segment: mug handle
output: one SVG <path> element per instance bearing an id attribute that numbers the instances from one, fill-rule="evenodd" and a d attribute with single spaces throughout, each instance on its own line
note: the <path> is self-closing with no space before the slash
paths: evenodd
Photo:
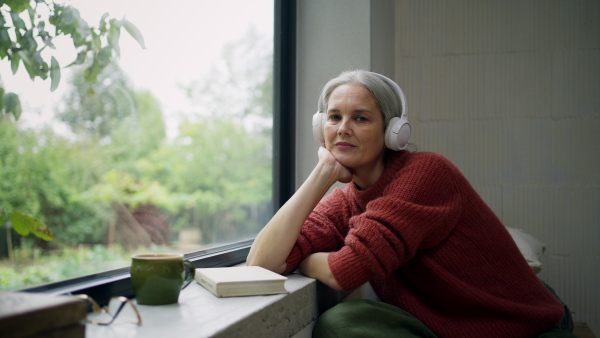
<path id="1" fill-rule="evenodd" d="M 191 261 L 187 260 L 183 260 L 185 275 L 184 281 L 181 289 L 183 290 L 185 288 L 194 280 L 195 274 L 195 267 L 193 263 Z"/>

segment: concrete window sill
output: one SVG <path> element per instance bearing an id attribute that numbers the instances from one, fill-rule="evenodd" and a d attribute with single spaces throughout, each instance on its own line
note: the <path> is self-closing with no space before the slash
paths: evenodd
<path id="1" fill-rule="evenodd" d="M 285 285 L 290 294 L 222 298 L 218 298 L 200 286 L 197 282 L 193 282 L 180 294 L 179 303 L 175 304 L 158 306 L 137 305 L 143 320 L 141 327 L 133 324 L 116 322 L 109 326 L 86 325 L 86 337 L 93 338 L 116 337 L 142 337 L 146 338 L 181 337 L 310 337 L 310 328 L 320 313 L 342 300 L 348 293 L 334 291 L 323 284 L 300 274 L 291 274 Z"/>

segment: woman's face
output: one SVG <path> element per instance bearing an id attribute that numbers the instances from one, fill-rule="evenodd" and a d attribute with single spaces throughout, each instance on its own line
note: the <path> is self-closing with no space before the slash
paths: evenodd
<path id="1" fill-rule="evenodd" d="M 331 93 L 328 103 L 328 109 L 324 126 L 325 146 L 341 164 L 351 169 L 356 173 L 362 169 L 369 170 L 378 165 L 383 165 L 384 152 L 385 148 L 383 122 L 382 114 L 374 98 L 366 88 L 359 84 L 350 83 L 339 86 Z"/>

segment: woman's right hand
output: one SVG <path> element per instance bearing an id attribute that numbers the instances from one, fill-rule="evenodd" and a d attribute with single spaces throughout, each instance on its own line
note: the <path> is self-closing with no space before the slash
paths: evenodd
<path id="1" fill-rule="evenodd" d="M 340 164 L 330 151 L 323 146 L 321 146 L 318 151 L 319 164 L 323 165 L 327 169 L 327 171 L 332 177 L 336 181 L 344 183 L 349 183 L 352 179 L 353 175 L 350 169 Z"/>

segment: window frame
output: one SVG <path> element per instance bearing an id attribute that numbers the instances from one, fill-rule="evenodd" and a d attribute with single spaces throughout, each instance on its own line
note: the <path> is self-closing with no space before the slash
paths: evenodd
<path id="1" fill-rule="evenodd" d="M 296 54 L 296 0 L 274 0 L 274 10 L 273 101 L 273 164 L 272 168 L 273 180 L 273 210 L 278 210 L 295 191 L 295 152 L 289 149 L 295 149 L 295 108 Z M 132 298 L 134 294 L 130 281 L 129 266 L 118 269 L 21 290 L 25 292 L 37 292 L 55 294 L 86 294 L 92 297 L 101 305 L 106 304 L 110 298 L 117 295 Z M 197 268 L 230 266 L 245 262 L 253 239 L 249 239 L 225 245 L 185 254 L 184 258 L 190 260 Z"/>

